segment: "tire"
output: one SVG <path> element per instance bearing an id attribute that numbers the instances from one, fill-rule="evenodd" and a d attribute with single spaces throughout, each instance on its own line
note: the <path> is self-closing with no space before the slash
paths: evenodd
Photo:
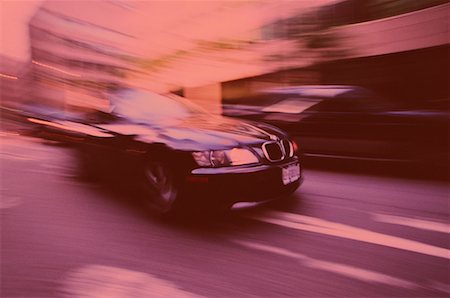
<path id="1" fill-rule="evenodd" d="M 143 170 L 144 203 L 151 209 L 162 215 L 171 215 L 176 213 L 180 204 L 180 196 L 179 179 L 175 172 L 168 162 L 158 161 L 146 161 Z"/>

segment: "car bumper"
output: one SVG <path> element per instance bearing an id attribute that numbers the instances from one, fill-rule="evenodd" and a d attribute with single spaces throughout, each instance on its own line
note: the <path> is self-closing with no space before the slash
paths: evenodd
<path id="1" fill-rule="evenodd" d="M 219 168 L 200 168 L 192 170 L 185 180 L 186 189 L 189 194 L 189 199 L 208 204 L 231 206 L 236 203 L 245 202 L 261 202 L 273 200 L 290 195 L 299 187 L 303 180 L 302 170 L 300 166 L 300 173 L 299 178 L 291 182 L 284 184 L 282 177 L 283 168 L 300 163 L 296 158 L 287 162 L 271 165 L 265 165 Z"/>

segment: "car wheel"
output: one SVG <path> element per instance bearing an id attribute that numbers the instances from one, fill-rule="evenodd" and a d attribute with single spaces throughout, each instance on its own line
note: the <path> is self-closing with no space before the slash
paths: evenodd
<path id="1" fill-rule="evenodd" d="M 178 181 L 174 171 L 172 169 L 169 164 L 164 162 L 148 161 L 144 167 L 144 186 L 147 191 L 146 194 L 145 203 L 151 208 L 162 214 L 169 214 L 174 212 L 178 203 L 179 194 Z"/>

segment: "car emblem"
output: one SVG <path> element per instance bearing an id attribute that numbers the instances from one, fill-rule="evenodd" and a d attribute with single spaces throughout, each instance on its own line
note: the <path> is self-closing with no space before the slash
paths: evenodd
<path id="1" fill-rule="evenodd" d="M 276 136 L 271 134 L 270 136 L 269 136 L 271 140 L 276 141 L 277 141 L 280 139 Z"/>

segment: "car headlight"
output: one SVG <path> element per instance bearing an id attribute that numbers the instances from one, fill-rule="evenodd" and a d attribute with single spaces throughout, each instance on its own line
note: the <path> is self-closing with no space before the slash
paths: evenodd
<path id="1" fill-rule="evenodd" d="M 225 153 L 229 160 L 232 166 L 233 165 L 240 165 L 256 163 L 258 162 L 258 159 L 255 154 L 254 154 L 249 150 L 241 148 L 234 148 L 230 150 L 226 150 Z"/>
<path id="2" fill-rule="evenodd" d="M 209 167 L 232 166 L 242 165 L 249 164 L 257 163 L 258 159 L 254 153 L 247 149 L 239 148 L 234 148 L 227 150 L 217 150 L 209 151 L 193 152 L 192 154 L 194 158 L 198 165 L 203 166 Z"/>

